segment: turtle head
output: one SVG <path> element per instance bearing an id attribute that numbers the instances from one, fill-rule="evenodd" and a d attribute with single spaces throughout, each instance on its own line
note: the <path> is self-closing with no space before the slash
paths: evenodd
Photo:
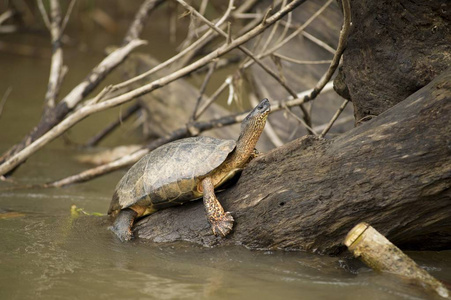
<path id="1" fill-rule="evenodd" d="M 269 100 L 265 98 L 255 107 L 250 112 L 245 118 L 242 122 L 241 127 L 241 134 L 244 134 L 249 131 L 252 132 L 258 132 L 258 136 L 259 136 L 265 125 L 267 117 L 270 111 L 270 105 Z"/>
<path id="2" fill-rule="evenodd" d="M 237 142 L 236 151 L 241 157 L 242 161 L 247 161 L 250 156 L 254 152 L 255 146 L 263 130 L 266 123 L 266 120 L 270 111 L 270 105 L 269 100 L 265 98 L 248 114 L 242 122 L 240 135 Z"/>

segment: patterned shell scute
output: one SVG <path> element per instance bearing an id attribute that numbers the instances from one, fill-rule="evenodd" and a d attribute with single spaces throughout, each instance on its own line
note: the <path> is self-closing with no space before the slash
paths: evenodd
<path id="1" fill-rule="evenodd" d="M 193 137 L 172 142 L 164 145 L 156 149 L 143 157 L 134 165 L 129 170 L 120 181 L 116 187 L 117 199 L 120 208 L 125 208 L 135 204 L 142 206 L 148 206 L 152 205 L 154 208 L 165 207 L 172 202 L 180 204 L 191 200 L 195 197 L 193 192 L 198 182 L 200 177 L 207 175 L 225 161 L 229 153 L 233 151 L 236 145 L 235 141 L 231 140 L 224 140 L 208 137 Z M 111 206 L 116 206 L 114 202 Z"/>

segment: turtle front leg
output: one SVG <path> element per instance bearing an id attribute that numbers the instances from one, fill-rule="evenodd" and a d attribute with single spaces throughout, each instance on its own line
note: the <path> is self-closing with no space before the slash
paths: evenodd
<path id="1" fill-rule="evenodd" d="M 215 195 L 214 186 L 210 177 L 208 177 L 202 180 L 203 197 L 203 201 L 209 222 L 211 225 L 213 233 L 216 235 L 220 234 L 224 237 L 229 234 L 233 227 L 234 220 L 230 212 L 225 212 Z"/>
<path id="2" fill-rule="evenodd" d="M 132 240 L 133 236 L 131 229 L 132 226 L 136 217 L 137 217 L 138 213 L 133 210 L 129 208 L 127 208 L 120 211 L 115 220 L 113 225 L 108 228 L 115 233 L 122 242 Z"/>

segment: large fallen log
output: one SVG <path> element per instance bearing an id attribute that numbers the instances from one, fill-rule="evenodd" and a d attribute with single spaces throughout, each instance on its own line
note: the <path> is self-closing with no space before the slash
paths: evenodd
<path id="1" fill-rule="evenodd" d="M 342 242 L 348 231 L 359 222 L 368 222 L 398 246 L 413 249 L 451 249 L 451 69 L 426 86 L 376 118 L 332 140 L 327 140 L 308 137 L 294 141 L 253 160 L 243 172 L 237 183 L 223 192 L 218 193 L 218 197 L 226 210 L 232 213 L 236 221 L 234 231 L 225 239 L 213 237 L 201 200 L 183 206 L 160 211 L 141 220 L 135 225 L 135 235 L 158 242 L 170 242 L 180 240 L 198 243 L 206 246 L 236 244 L 255 249 L 278 249 L 301 250 L 325 253 L 336 253 L 343 249 Z"/>
<path id="2" fill-rule="evenodd" d="M 343 56 L 343 65 L 336 83 L 341 82 L 341 86 L 337 89 L 342 96 L 352 101 L 357 122 L 365 118 L 378 115 L 407 97 L 430 82 L 451 65 L 451 20 L 449 10 L 449 4 L 439 0 L 421 1 L 364 0 L 362 1 L 352 1 L 352 20 L 353 28 L 348 38 L 346 51 Z M 448 5 L 448 9 L 443 8 Z"/>

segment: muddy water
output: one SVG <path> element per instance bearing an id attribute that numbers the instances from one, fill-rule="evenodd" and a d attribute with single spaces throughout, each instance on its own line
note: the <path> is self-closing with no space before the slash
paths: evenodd
<path id="1" fill-rule="evenodd" d="M 338 258 L 301 253 L 251 251 L 238 247 L 210 249 L 184 243 L 164 245 L 139 240 L 121 244 L 107 229 L 108 223 L 105 217 L 88 216 L 72 217 L 69 208 L 74 204 L 90 212 L 106 212 L 113 188 L 124 172 L 120 171 L 84 184 L 61 189 L 0 191 L 0 299 L 186 299 L 422 299 L 428 296 L 407 283 L 377 274 L 357 263 Z M 9 87 L 13 88 L 0 117 L 0 148 L 1 152 L 20 139 L 38 120 L 46 85 L 49 59 L 0 54 L 0 95 Z M 58 140 L 32 157 L 14 176 L 21 183 L 40 183 L 61 178 L 87 168 L 72 158 L 80 151 Z M 451 283 L 451 252 L 409 253 L 417 261 L 437 278 Z M 71 63 L 67 86 L 73 86 L 102 55 L 75 52 L 67 54 Z M 82 142 L 93 133 L 98 125 L 94 118 L 87 120 L 69 133 L 71 142 Z M 115 118 L 119 114 L 117 110 L 100 115 L 102 120 Z M 122 129 L 110 143 L 131 133 L 126 129 Z M 0 182 L 0 189 L 10 185 Z"/>
<path id="2" fill-rule="evenodd" d="M 32 190 L 0 193 L 1 207 L 17 214 L 0 220 L 0 299 L 127 299 L 131 298 L 166 299 L 363 299 L 416 299 L 427 298 L 419 290 L 386 276 L 378 275 L 357 264 L 351 264 L 358 273 L 352 273 L 342 266 L 350 264 L 336 258 L 300 253 L 250 251 L 239 247 L 209 249 L 185 243 L 167 245 L 155 244 L 140 240 L 129 243 L 118 242 L 106 228 L 108 224 L 103 217 L 70 217 L 69 205 L 76 204 L 92 211 L 104 211 L 108 205 L 110 183 L 105 179 L 95 183 L 61 190 Z M 451 262 L 449 253 L 412 253 L 413 257 L 437 277 L 450 280 Z M 109 179 L 117 179 L 117 173 Z"/>
<path id="3" fill-rule="evenodd" d="M 427 296 L 407 284 L 385 276 L 380 276 L 357 264 L 351 264 L 358 273 L 352 273 L 342 266 L 350 264 L 340 259 L 302 253 L 250 251 L 239 247 L 209 249 L 185 243 L 168 245 L 151 243 L 139 240 L 128 243 L 118 242 L 106 228 L 108 224 L 103 217 L 85 216 L 74 218 L 69 215 L 69 206 L 74 204 L 93 211 L 105 211 L 109 201 L 109 180 L 100 180 L 96 183 L 59 190 L 32 190 L 0 193 L 1 208 L 18 213 L 0 221 L 0 234 L 2 241 L 0 245 L 0 299 L 117 299 L 138 298 L 161 299 L 363 299 L 421 299 Z M 413 257 L 437 277 L 450 280 L 451 263 L 449 253 L 412 253 Z M 117 173 L 109 179 L 117 179 Z"/>

